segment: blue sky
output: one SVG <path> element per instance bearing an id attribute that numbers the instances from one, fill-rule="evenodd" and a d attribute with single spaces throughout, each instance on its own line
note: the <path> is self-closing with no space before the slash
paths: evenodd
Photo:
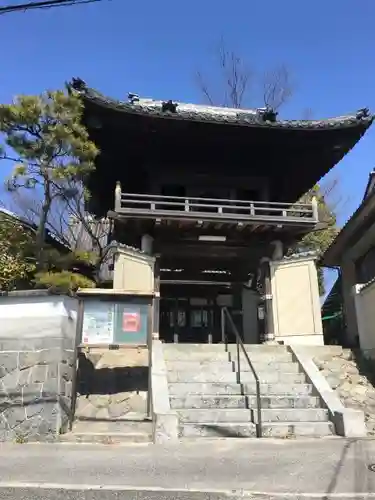
<path id="1" fill-rule="evenodd" d="M 306 108 L 311 108 L 314 119 L 348 113 L 367 105 L 375 113 L 375 31 L 371 28 L 375 17 L 375 2 L 371 0 L 316 0 L 312 2 L 297 0 L 235 0 L 192 0 L 181 2 L 167 0 L 130 2 L 123 0 L 105 0 L 97 4 L 16 13 L 0 16 L 0 43 L 2 47 L 2 67 L 0 85 L 0 102 L 9 102 L 14 94 L 38 93 L 47 88 L 58 88 L 74 76 L 80 76 L 90 85 L 111 96 L 126 99 L 128 91 L 151 97 L 196 102 L 203 101 L 194 76 L 197 70 L 202 70 L 213 85 L 219 86 L 214 50 L 223 35 L 228 46 L 240 53 L 257 74 L 283 63 L 291 70 L 295 86 L 294 96 L 281 113 L 286 118 L 300 117 Z M 339 221 L 344 222 L 360 202 L 369 172 L 374 167 L 375 126 L 330 175 L 340 180 L 336 196 L 348 201 L 340 208 Z M 263 105 L 256 85 L 249 106 Z M 0 0 L 0 5 L 15 4 L 21 0 Z M 7 174 L 7 167 L 0 163 L 0 177 Z"/>

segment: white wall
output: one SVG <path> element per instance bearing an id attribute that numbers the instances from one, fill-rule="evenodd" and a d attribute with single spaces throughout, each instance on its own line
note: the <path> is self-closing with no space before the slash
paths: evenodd
<path id="1" fill-rule="evenodd" d="M 73 383 L 76 371 L 75 345 L 77 320 L 78 300 L 60 295 L 51 295 L 43 291 L 21 291 L 0 295 L 0 366 L 2 366 L 1 385 L 7 400 L 3 400 L 3 406 L 7 408 L 6 418 L 0 419 L 0 441 L 13 441 L 19 436 L 31 441 L 40 440 L 57 440 L 60 432 L 64 432 L 71 417 Z"/>
<path id="2" fill-rule="evenodd" d="M 375 358 L 375 280 L 367 284 L 355 286 L 353 292 L 355 298 L 356 316 L 360 348 L 370 357 Z"/>
<path id="3" fill-rule="evenodd" d="M 63 330 L 63 324 L 70 323 L 70 336 L 76 325 L 78 306 L 78 300 L 74 298 L 58 295 L 52 295 L 41 293 L 25 292 L 24 294 L 16 292 L 8 295 L 0 296 L 0 338 L 5 339 L 9 338 L 13 340 L 25 338 L 60 337 L 65 336 Z"/>
<path id="4" fill-rule="evenodd" d="M 324 339 L 323 335 L 319 335 L 313 334 L 315 335 L 289 335 L 284 337 L 282 336 L 277 336 L 277 341 L 283 342 L 286 345 L 294 345 L 299 344 L 297 345 L 314 346 L 324 346 Z"/>

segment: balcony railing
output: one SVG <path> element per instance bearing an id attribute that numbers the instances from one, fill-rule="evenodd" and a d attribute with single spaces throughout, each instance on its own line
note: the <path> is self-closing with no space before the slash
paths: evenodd
<path id="1" fill-rule="evenodd" d="M 168 196 L 149 194 L 123 193 L 118 184 L 115 195 L 115 211 L 119 214 L 127 215 L 130 217 L 178 220 L 192 220 L 232 222 L 240 222 L 258 224 L 264 223 L 277 225 L 286 223 L 303 224 L 318 224 L 318 208 L 316 198 L 310 203 L 279 203 L 264 201 L 252 201 L 190 197 Z"/>

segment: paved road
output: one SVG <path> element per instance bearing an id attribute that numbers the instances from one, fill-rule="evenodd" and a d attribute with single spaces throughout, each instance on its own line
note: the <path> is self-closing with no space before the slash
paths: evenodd
<path id="1" fill-rule="evenodd" d="M 319 498 L 371 498 L 375 499 L 375 472 L 369 471 L 368 465 L 375 462 L 375 440 L 344 440 L 336 438 L 315 440 L 224 440 L 201 442 L 196 441 L 172 446 L 138 445 L 124 446 L 102 445 L 57 445 L 25 444 L 0 446 L 0 499 L 29 500 L 44 498 L 48 500 L 87 500 L 113 500 L 119 498 L 137 500 L 221 500 L 225 498 L 243 498 L 270 499 L 303 498 L 307 500 Z"/>
<path id="2" fill-rule="evenodd" d="M 222 493 L 186 492 L 141 492 L 137 490 L 121 491 L 83 491 L 60 489 L 61 490 L 51 489 L 39 490 L 34 488 L 22 489 L 0 489 L 0 498 L 3 500 L 101 500 L 247 500 L 318 500 L 338 499 L 343 500 L 367 500 L 372 497 L 361 495 L 363 496 L 318 496 L 314 495 L 310 496 L 300 495 L 270 495 L 245 493 L 231 494 Z"/>

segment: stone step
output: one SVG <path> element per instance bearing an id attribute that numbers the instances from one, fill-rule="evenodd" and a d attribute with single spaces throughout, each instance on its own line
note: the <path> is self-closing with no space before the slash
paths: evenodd
<path id="1" fill-rule="evenodd" d="M 168 370 L 175 370 L 179 371 L 181 370 L 194 371 L 204 369 L 209 369 L 216 372 L 219 371 L 236 371 L 237 365 L 237 361 L 209 361 L 211 360 L 198 361 L 193 359 L 191 360 L 170 360 L 166 361 L 166 366 Z M 256 372 L 262 372 L 275 371 L 293 373 L 299 373 L 299 364 L 288 361 L 277 363 L 268 363 L 261 361 L 251 361 Z M 240 361 L 240 367 L 241 371 L 252 371 L 247 361 L 245 359 Z"/>
<path id="2" fill-rule="evenodd" d="M 224 351 L 220 352 L 196 352 L 192 353 L 181 351 L 169 351 L 164 350 L 163 352 L 165 361 L 189 361 L 194 360 L 198 362 L 207 361 L 211 362 L 212 361 L 225 362 L 229 362 L 229 353 Z"/>
<path id="3" fill-rule="evenodd" d="M 133 443 L 150 442 L 152 439 L 152 421 L 146 421 L 84 421 L 75 421 L 71 432 L 60 435 L 60 441 L 72 443 L 91 443 L 106 444 Z"/>
<path id="4" fill-rule="evenodd" d="M 217 408 L 248 408 L 257 409 L 257 400 L 256 396 L 231 395 L 188 395 L 184 396 L 172 396 L 170 399 L 171 409 Z M 306 396 L 287 397 L 283 396 L 261 396 L 261 408 L 319 408 L 320 402 L 318 397 Z"/>
<path id="5" fill-rule="evenodd" d="M 291 361 L 279 362 L 272 362 L 270 363 L 262 361 L 255 361 L 251 358 L 252 365 L 256 372 L 264 372 L 275 371 L 283 373 L 300 373 L 300 369 L 299 364 Z M 244 360 L 240 360 L 240 366 L 241 372 L 246 371 L 252 371 L 246 359 L 242 359 Z M 237 371 L 237 360 L 230 363 L 234 365 L 234 370 Z"/>
<path id="6" fill-rule="evenodd" d="M 180 426 L 180 437 L 191 438 L 201 437 L 236 438 L 252 438 L 256 436 L 256 426 L 252 423 L 224 422 L 219 423 L 213 422 L 190 423 L 186 422 Z M 280 438 L 305 437 L 319 437 L 330 436 L 334 434 L 333 424 L 330 422 L 279 422 L 275 423 L 267 423 L 262 426 L 262 436 L 266 438 Z"/>
<path id="7" fill-rule="evenodd" d="M 188 353 L 197 352 L 224 352 L 226 349 L 225 344 L 221 343 L 217 343 L 213 344 L 205 343 L 196 344 L 192 343 L 164 343 L 163 346 L 164 351 L 186 352 Z"/>
<path id="8" fill-rule="evenodd" d="M 242 395 L 208 395 L 210 396 L 202 395 L 188 395 L 183 397 L 174 396 L 170 397 L 170 404 L 172 409 L 194 409 L 235 408 L 248 408 L 247 397 Z"/>
<path id="9" fill-rule="evenodd" d="M 179 433 L 179 437 L 186 438 L 206 437 L 210 438 L 214 437 L 223 438 L 249 438 L 256 437 L 256 428 L 255 424 L 251 422 L 245 423 L 241 423 L 233 422 L 235 423 L 226 422 L 224 423 L 208 422 L 206 423 L 185 423 L 180 426 Z"/>
<path id="10" fill-rule="evenodd" d="M 152 435 L 148 434 L 132 432 L 133 433 L 108 433 L 72 432 L 60 436 L 59 441 L 67 443 L 105 444 L 109 445 L 127 443 L 146 443 L 152 441 Z"/>
<path id="11" fill-rule="evenodd" d="M 235 383 L 237 382 L 237 375 L 235 372 L 225 371 L 202 370 L 198 371 L 168 371 L 167 373 L 168 381 L 172 383 L 179 382 L 191 382 L 210 383 L 214 382 Z M 305 374 L 301 373 L 290 373 L 272 372 L 258 373 L 259 381 L 265 383 L 304 383 L 306 379 Z M 254 382 L 254 375 L 250 372 L 241 372 L 241 383 L 249 383 Z"/>
<path id="12" fill-rule="evenodd" d="M 206 361 L 210 362 L 233 361 L 237 360 L 237 352 L 195 352 L 173 351 L 163 350 L 165 361 L 194 361 L 199 362 Z M 274 363 L 293 362 L 293 358 L 292 354 L 285 351 L 278 353 L 272 353 L 270 354 L 258 352 L 248 354 L 252 362 L 267 363 L 265 364 Z M 240 358 L 240 362 L 246 362 L 246 356 L 241 352 Z"/>
<path id="13" fill-rule="evenodd" d="M 287 346 L 280 344 L 243 344 L 245 349 L 248 351 L 252 351 L 273 352 L 277 352 L 286 351 L 288 350 Z M 235 350 L 237 349 L 237 345 L 236 343 L 232 343 L 227 345 L 227 350 Z"/>
<path id="14" fill-rule="evenodd" d="M 256 395 L 256 388 L 255 384 L 243 384 L 219 382 L 204 383 L 194 382 L 178 382 L 169 384 L 169 395 L 183 397 L 190 395 L 196 396 L 201 394 L 214 396 L 223 395 Z M 311 384 L 298 384 L 274 383 L 272 384 L 260 384 L 260 390 L 262 395 L 273 396 L 273 395 L 294 397 L 311 395 L 313 389 Z"/>
<path id="15" fill-rule="evenodd" d="M 216 344 L 210 344 L 206 343 L 202 344 L 182 343 L 164 343 L 163 346 L 164 351 L 174 351 L 191 353 L 202 352 L 214 352 L 235 351 L 237 348 L 237 344 L 233 343 L 226 345 L 222 343 Z M 246 351 L 251 352 L 262 352 L 267 353 L 278 352 L 282 352 L 287 350 L 286 346 L 280 345 L 251 344 L 250 344 L 244 344 Z"/>
<path id="16" fill-rule="evenodd" d="M 195 423 L 204 422 L 252 422 L 252 415 L 250 409 L 232 408 L 227 409 L 190 409 L 176 410 L 181 423 L 188 422 L 197 422 Z"/>
<path id="17" fill-rule="evenodd" d="M 257 424 L 257 411 L 240 408 L 229 408 L 223 409 L 213 408 L 195 409 L 177 409 L 176 411 L 179 416 L 180 422 L 234 422 L 246 422 L 251 421 Z M 266 423 L 271 422 L 324 422 L 328 421 L 328 411 L 323 409 L 315 408 L 310 409 L 262 409 L 262 422 Z"/>
<path id="18" fill-rule="evenodd" d="M 252 353 L 248 352 L 248 355 L 252 363 L 264 363 L 268 364 L 279 363 L 294 363 L 293 355 L 286 351 L 282 351 L 277 353 L 278 352 L 268 354 L 261 352 L 256 352 Z M 229 360 L 237 362 L 237 352 L 228 352 Z M 246 362 L 246 358 L 242 351 L 240 354 L 240 362 Z"/>
<path id="19" fill-rule="evenodd" d="M 261 414 L 262 418 L 262 422 L 288 422 L 292 421 L 297 422 L 324 422 L 328 421 L 328 411 L 321 408 L 285 408 L 281 409 L 262 409 Z M 258 422 L 256 410 L 251 410 L 252 414 L 252 420 L 255 424 Z"/>
<path id="20" fill-rule="evenodd" d="M 262 426 L 262 437 L 279 438 L 302 437 L 325 437 L 334 435 L 334 426 L 332 422 L 327 421 L 323 422 L 280 422 L 264 423 Z"/>

